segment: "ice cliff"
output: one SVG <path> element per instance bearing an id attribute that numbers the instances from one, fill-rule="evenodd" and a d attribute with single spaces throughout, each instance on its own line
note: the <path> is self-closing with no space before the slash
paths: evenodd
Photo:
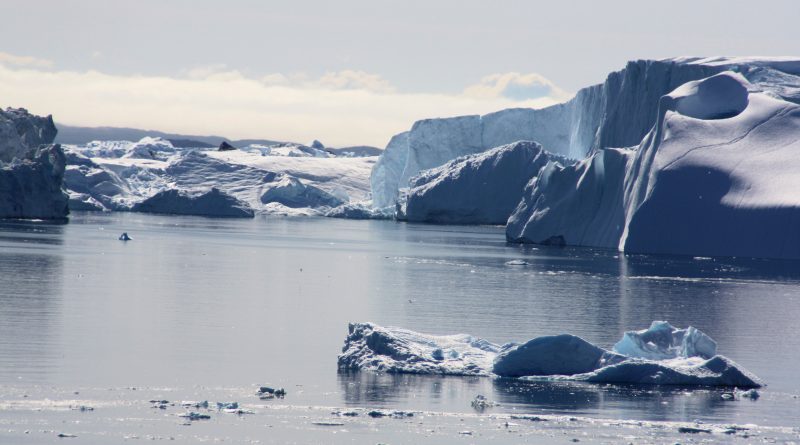
<path id="1" fill-rule="evenodd" d="M 576 336 L 568 334 L 539 337 L 520 344 L 514 343 L 499 345 L 465 334 L 441 336 L 427 335 L 404 329 L 383 327 L 370 323 L 351 323 L 338 363 L 339 371 L 373 371 L 378 372 L 476 376 L 493 376 L 531 380 L 565 380 L 601 383 L 722 386 L 759 387 L 764 385 L 758 378 L 728 358 L 716 353 L 716 342 L 696 328 L 678 329 L 665 322 L 656 321 L 646 330 L 626 332 L 612 350 L 606 350 Z"/>
<path id="2" fill-rule="evenodd" d="M 654 125 L 637 146 L 626 149 L 597 149 L 589 158 L 570 166 L 550 165 L 529 184 L 525 196 L 507 223 L 507 238 L 512 241 L 537 242 L 560 236 L 566 244 L 615 248 L 625 252 L 792 258 L 800 258 L 800 236 L 795 227 L 800 215 L 800 175 L 800 111 L 794 91 L 785 86 L 779 91 L 750 81 L 741 72 L 725 71 L 706 78 L 685 83 L 660 98 Z M 782 68 L 800 71 L 800 63 Z"/>
<path id="3" fill-rule="evenodd" d="M 57 132 L 51 117 L 41 117 L 32 115 L 25 110 L 8 108 L 0 111 L 0 218 L 58 219 L 67 217 L 68 212 L 67 197 L 62 189 L 64 171 L 66 160 L 60 145 L 52 143 Z"/>

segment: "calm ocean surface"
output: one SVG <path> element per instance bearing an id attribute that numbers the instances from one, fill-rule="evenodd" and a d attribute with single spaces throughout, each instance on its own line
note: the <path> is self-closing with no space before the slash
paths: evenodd
<path id="1" fill-rule="evenodd" d="M 470 400 L 479 393 L 501 404 L 494 410 L 626 419 L 757 423 L 794 427 L 800 424 L 800 327 L 800 263 L 759 260 L 634 256 L 589 249 L 526 247 L 506 244 L 503 228 L 416 225 L 384 221 L 356 221 L 315 218 L 258 218 L 244 221 L 128 214 L 77 213 L 65 225 L 25 222 L 0 222 L 0 398 L 80 392 L 100 401 L 115 397 L 113 389 L 140 388 L 172 394 L 175 399 L 205 399 L 216 390 L 250 399 L 257 384 L 284 386 L 293 405 L 358 406 L 471 413 Z M 725 401 L 720 390 L 571 384 L 528 384 L 484 378 L 452 378 L 337 373 L 336 360 L 351 321 L 367 321 L 437 334 L 468 333 L 496 342 L 521 341 L 542 335 L 569 332 L 608 348 L 627 330 L 647 328 L 652 320 L 666 320 L 678 327 L 696 326 L 718 341 L 718 350 L 768 382 L 759 401 Z M 116 239 L 125 230 L 134 240 L 126 243 Z M 528 266 L 507 266 L 514 259 L 526 259 Z"/>

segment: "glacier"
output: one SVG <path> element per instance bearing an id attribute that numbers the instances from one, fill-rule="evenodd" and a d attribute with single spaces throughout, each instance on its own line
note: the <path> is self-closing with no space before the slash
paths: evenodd
<path id="1" fill-rule="evenodd" d="M 626 332 L 620 342 L 611 350 L 606 350 L 577 336 L 566 334 L 538 337 L 524 343 L 495 344 L 483 339 L 464 334 L 438 336 L 420 333 L 400 328 L 384 327 L 371 323 L 351 323 L 341 353 L 338 357 L 338 367 L 341 372 L 361 371 L 466 376 L 487 376 L 542 381 L 576 381 L 601 383 L 711 386 L 762 387 L 763 381 L 725 356 L 716 354 L 716 344 L 710 337 L 693 327 L 679 329 L 663 321 L 654 321 L 647 330 Z"/>
<path id="2" fill-rule="evenodd" d="M 749 80 L 740 72 L 724 71 L 703 79 L 688 82 L 661 97 L 655 124 L 636 147 L 598 149 L 588 158 L 568 167 L 550 166 L 528 184 L 525 196 L 508 221 L 506 234 L 509 241 L 537 243 L 559 235 L 566 244 L 612 248 L 631 253 L 645 253 L 788 258 L 800 258 L 800 237 L 794 229 L 794 223 L 800 215 L 800 199 L 796 193 L 800 184 L 797 155 L 800 150 L 800 107 L 795 102 L 797 96 L 784 97 Z M 790 65 L 800 73 L 800 64 Z"/>
<path id="3" fill-rule="evenodd" d="M 63 219 L 69 214 L 68 198 L 63 189 L 63 178 L 67 159 L 60 145 L 52 143 L 57 132 L 51 116 L 43 117 L 33 115 L 24 109 L 8 108 L 0 111 L 0 218 L 51 219 Z"/>
<path id="4" fill-rule="evenodd" d="M 82 145 L 65 145 L 67 163 L 64 182 L 69 195 L 69 206 L 75 210 L 129 211 L 151 211 L 160 213 L 197 214 L 207 216 L 252 216 L 256 214 L 303 215 L 324 215 L 334 208 L 368 201 L 370 195 L 368 178 L 376 156 L 359 156 L 357 152 L 346 151 L 341 156 L 329 150 L 288 143 L 268 145 L 256 143 L 228 150 L 203 147 L 175 147 L 167 139 L 146 137 L 138 141 L 95 141 Z"/>
<path id="5" fill-rule="evenodd" d="M 548 162 L 565 162 L 564 158 L 547 152 L 537 142 L 521 141 L 499 147 L 477 154 L 460 157 L 446 163 L 442 166 L 427 170 L 411 179 L 406 196 L 405 207 L 402 211 L 408 221 L 469 224 L 505 224 L 521 199 L 525 186 Z"/>

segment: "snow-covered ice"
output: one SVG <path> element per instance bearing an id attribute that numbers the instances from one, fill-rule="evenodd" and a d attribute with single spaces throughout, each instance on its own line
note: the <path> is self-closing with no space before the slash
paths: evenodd
<path id="1" fill-rule="evenodd" d="M 338 359 L 338 368 L 343 371 L 367 370 L 394 373 L 436 374 L 449 375 L 489 375 L 492 362 L 501 347 L 485 340 L 467 335 L 434 336 L 398 328 L 388 328 L 369 323 L 351 323 L 344 347 Z"/>
<path id="2" fill-rule="evenodd" d="M 159 212 L 182 213 L 178 211 L 166 211 L 171 204 L 163 199 L 189 195 L 214 188 L 244 203 L 234 207 L 249 208 L 256 213 L 270 213 L 286 215 L 323 215 L 332 208 L 348 203 L 365 202 L 369 199 L 369 174 L 377 157 L 339 156 L 322 149 L 293 144 L 280 144 L 269 146 L 255 144 L 231 150 L 176 148 L 168 141 L 158 138 L 145 138 L 138 142 L 116 141 L 93 142 L 82 146 L 66 146 L 68 162 L 64 181 L 70 196 L 70 207 L 77 210 L 143 210 L 142 203 L 150 198 L 162 200 Z M 209 207 L 207 216 L 216 216 L 219 212 Z M 177 196 L 169 190 L 178 190 Z"/>
<path id="3" fill-rule="evenodd" d="M 418 333 L 407 329 L 383 327 L 370 323 L 352 323 L 337 363 L 341 371 L 359 370 L 396 373 L 493 376 L 523 378 L 529 380 L 563 380 L 608 383 L 757 387 L 764 385 L 758 378 L 728 358 L 716 353 L 716 343 L 696 328 L 678 329 L 665 322 L 654 322 L 648 330 L 627 332 L 613 350 L 605 350 L 577 336 L 566 334 L 538 337 L 521 344 L 512 343 L 500 345 L 465 334 L 438 336 Z"/>

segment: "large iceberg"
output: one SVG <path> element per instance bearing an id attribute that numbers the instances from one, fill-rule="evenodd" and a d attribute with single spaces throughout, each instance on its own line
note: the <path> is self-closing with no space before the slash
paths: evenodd
<path id="1" fill-rule="evenodd" d="M 393 206 L 399 195 L 399 190 L 406 188 L 409 180 L 421 171 L 439 166 L 457 157 L 475 153 L 520 140 L 535 140 L 550 152 L 578 159 L 599 149 L 614 147 L 629 147 L 637 145 L 650 130 L 658 115 L 661 97 L 688 82 L 706 78 L 730 69 L 739 72 L 760 89 L 791 102 L 800 102 L 800 83 L 798 61 L 788 59 L 704 58 L 680 58 L 661 60 L 642 60 L 629 62 L 624 69 L 609 74 L 604 83 L 580 89 L 572 99 L 564 103 L 540 109 L 508 109 L 485 115 L 423 120 L 415 123 L 410 131 L 394 136 L 370 175 L 375 207 Z"/>
<path id="2" fill-rule="evenodd" d="M 57 133 L 51 116 L 41 117 L 32 115 L 25 110 L 8 108 L 0 111 L 0 218 L 19 218 L 58 219 L 65 218 L 68 213 L 68 198 L 63 189 L 63 178 L 66 160 L 60 145 L 51 143 Z"/>
<path id="3" fill-rule="evenodd" d="M 591 157 L 572 166 L 546 169 L 528 185 L 528 191 L 507 224 L 507 238 L 511 241 L 535 243 L 561 236 L 566 244 L 615 248 L 625 252 L 791 258 L 800 258 L 800 237 L 793 222 L 800 217 L 800 177 L 796 174 L 800 166 L 800 107 L 792 89 L 775 90 L 748 81 L 742 73 L 727 71 L 699 80 L 687 82 L 661 98 L 654 125 L 637 146 L 626 149 L 597 149 Z M 800 63 L 785 67 L 800 73 Z"/>
<path id="4" fill-rule="evenodd" d="M 755 376 L 728 358 L 716 353 L 716 343 L 696 328 L 678 329 L 665 322 L 655 321 L 647 330 L 627 332 L 613 350 L 605 350 L 577 336 L 567 334 L 539 337 L 521 344 L 512 343 L 500 345 L 464 334 L 440 336 L 424 334 L 404 329 L 383 327 L 370 323 L 351 323 L 342 351 L 338 358 L 338 366 L 341 371 L 369 371 L 395 373 L 492 376 L 547 381 L 562 380 L 604 383 L 760 387 L 764 384 Z"/>
<path id="5" fill-rule="evenodd" d="M 469 224 L 504 224 L 521 199 L 526 184 L 549 162 L 564 161 L 562 157 L 548 153 L 536 142 L 519 141 L 477 154 L 457 158 L 439 167 L 428 170 L 411 179 L 404 214 L 408 221 Z"/>

